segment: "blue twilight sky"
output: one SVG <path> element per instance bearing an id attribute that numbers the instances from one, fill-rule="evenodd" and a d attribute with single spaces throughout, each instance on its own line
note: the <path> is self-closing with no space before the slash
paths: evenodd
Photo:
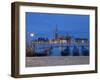
<path id="1" fill-rule="evenodd" d="M 63 35 L 67 33 L 68 34 L 74 37 L 85 38 L 89 38 L 89 15 L 82 15 L 66 14 L 59 14 L 43 13 L 38 13 L 30 12 L 26 12 L 26 32 L 31 32 L 35 34 L 34 38 L 35 37 L 39 37 L 42 36 L 44 37 L 53 38 L 53 36 L 54 32 L 57 26 L 59 34 L 59 35 Z"/>

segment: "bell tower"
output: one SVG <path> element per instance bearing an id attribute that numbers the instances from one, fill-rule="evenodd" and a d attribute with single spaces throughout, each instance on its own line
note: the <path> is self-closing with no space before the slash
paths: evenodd
<path id="1" fill-rule="evenodd" d="M 55 39 L 58 39 L 58 28 L 56 24 L 55 33 Z"/>

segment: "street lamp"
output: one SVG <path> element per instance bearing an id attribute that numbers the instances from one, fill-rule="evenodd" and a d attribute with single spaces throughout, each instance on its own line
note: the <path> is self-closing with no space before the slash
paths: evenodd
<path id="1" fill-rule="evenodd" d="M 34 33 L 30 33 L 29 35 L 30 39 L 30 45 L 33 53 L 34 47 L 33 41 L 35 34 Z"/>
<path id="2" fill-rule="evenodd" d="M 29 35 L 31 40 L 30 41 L 34 40 L 35 33 L 34 35 L 34 33 L 30 33 Z"/>
<path id="3" fill-rule="evenodd" d="M 30 33 L 30 37 L 34 37 L 36 35 L 34 33 Z"/>

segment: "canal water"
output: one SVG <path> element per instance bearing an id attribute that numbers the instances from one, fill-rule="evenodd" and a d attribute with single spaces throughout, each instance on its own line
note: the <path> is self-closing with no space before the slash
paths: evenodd
<path id="1" fill-rule="evenodd" d="M 84 50 L 82 49 L 87 50 L 88 50 L 89 53 L 89 46 L 85 44 L 78 45 L 74 44 L 70 44 L 70 45 L 62 43 L 63 44 L 58 43 L 54 44 L 46 44 L 48 43 L 42 44 L 43 43 L 39 44 L 35 44 L 35 52 L 42 54 L 40 53 L 42 52 L 46 49 L 48 49 L 46 48 L 50 49 L 49 52 L 49 56 L 61 56 L 61 52 L 64 51 L 68 46 L 69 50 L 69 56 L 71 56 L 74 54 L 73 51 L 76 51 L 76 53 L 78 49 L 79 55 L 80 56 L 84 55 L 83 54 L 82 51 Z M 67 48 L 67 50 L 68 50 L 68 49 Z"/>

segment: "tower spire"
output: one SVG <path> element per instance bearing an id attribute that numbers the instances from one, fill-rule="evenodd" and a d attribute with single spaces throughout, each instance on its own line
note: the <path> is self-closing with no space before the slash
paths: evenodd
<path id="1" fill-rule="evenodd" d="M 55 39 L 58 39 L 58 28 L 56 23 L 55 34 Z"/>

